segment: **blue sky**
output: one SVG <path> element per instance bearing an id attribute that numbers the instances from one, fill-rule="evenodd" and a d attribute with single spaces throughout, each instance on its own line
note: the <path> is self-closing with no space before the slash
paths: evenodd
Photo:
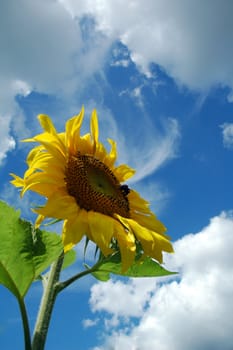
<path id="1" fill-rule="evenodd" d="M 25 170 L 25 159 L 29 146 L 18 141 L 41 131 L 36 115 L 42 112 L 51 116 L 58 130 L 63 130 L 65 121 L 85 106 L 86 116 L 83 126 L 83 134 L 89 129 L 89 115 L 94 107 L 99 113 L 100 137 L 103 142 L 109 137 L 117 140 L 120 163 L 125 162 L 137 170 L 136 175 L 129 183 L 151 202 L 151 208 L 166 225 L 174 243 L 175 255 L 164 257 L 166 267 L 180 272 L 179 279 L 113 279 L 107 283 L 99 283 L 90 277 L 70 287 L 57 299 L 46 349 L 117 350 L 146 350 L 154 348 L 161 350 L 232 349 L 233 343 L 231 315 L 233 311 L 233 261 L 231 249 L 233 242 L 232 166 L 233 148 L 233 24 L 232 20 L 233 2 L 226 0 L 187 1 L 183 0 L 108 1 L 46 0 L 41 1 L 19 0 L 16 5 L 6 0 L 1 2 L 0 21 L 0 146 L 1 180 L 0 197 L 21 210 L 24 217 L 34 221 L 30 208 L 39 199 L 28 193 L 21 201 L 17 191 L 9 184 L 10 172 L 22 175 Z M 0 286 L 0 348 L 5 349 L 23 349 L 23 340 L 19 313 L 16 302 L 6 289 Z M 26 299 L 32 328 L 35 321 L 41 290 L 39 283 L 34 284 Z M 64 278 L 76 272 L 82 261 L 82 244 L 77 249 L 80 260 L 65 273 Z"/>

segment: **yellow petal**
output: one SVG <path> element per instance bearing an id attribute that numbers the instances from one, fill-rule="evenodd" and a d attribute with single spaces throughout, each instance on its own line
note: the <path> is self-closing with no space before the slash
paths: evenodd
<path id="1" fill-rule="evenodd" d="M 66 137 L 65 136 L 65 132 L 62 132 L 57 134 L 59 139 L 60 139 L 60 140 L 65 146 L 65 141 Z"/>
<path id="2" fill-rule="evenodd" d="M 106 155 L 104 162 L 108 167 L 112 168 L 117 158 L 117 146 L 116 142 L 111 139 L 108 139 L 109 144 L 110 142 L 111 148 L 111 149 L 108 155 Z"/>
<path id="3" fill-rule="evenodd" d="M 36 172 L 32 174 L 28 177 L 29 178 L 24 179 L 24 187 L 22 191 L 22 195 L 24 195 L 26 191 L 31 190 L 33 187 L 35 191 L 35 187 L 34 187 L 36 184 L 38 189 L 40 185 L 42 189 L 44 185 L 45 184 L 49 184 L 53 185 L 57 187 L 63 187 L 64 185 L 64 179 L 61 177 L 58 176 L 62 174 L 57 174 L 53 173 L 52 175 L 48 173 L 40 172 Z"/>
<path id="4" fill-rule="evenodd" d="M 33 210 L 37 213 L 46 217 L 56 218 L 59 219 L 63 219 L 72 218 L 78 215 L 79 209 L 76 202 L 74 198 L 66 194 L 65 192 L 57 190 L 58 191 L 54 193 L 49 197 L 47 202 L 44 207 Z"/>
<path id="5" fill-rule="evenodd" d="M 80 152 L 82 154 L 93 154 L 93 146 L 91 141 L 91 137 L 89 133 L 81 137 L 80 138 L 77 148 L 78 152 Z M 77 152 L 76 153 L 77 155 Z"/>
<path id="6" fill-rule="evenodd" d="M 32 149 L 29 153 L 27 157 L 27 163 L 30 167 L 30 165 L 34 159 L 40 152 L 44 147 L 42 145 L 38 145 L 40 146 L 37 146 L 33 148 Z"/>
<path id="7" fill-rule="evenodd" d="M 128 197 L 130 205 L 130 217 L 140 224 L 141 225 L 153 231 L 157 232 L 165 237 L 169 239 L 169 236 L 165 235 L 166 228 L 156 217 L 154 213 L 152 213 L 149 207 L 149 202 L 142 198 L 136 191 L 131 189 L 129 195 L 128 193 Z"/>
<path id="8" fill-rule="evenodd" d="M 39 228 L 42 222 L 43 220 L 44 222 L 45 217 L 42 215 L 38 215 L 36 220 L 35 223 L 35 228 Z"/>
<path id="9" fill-rule="evenodd" d="M 84 108 L 83 106 L 79 114 L 80 115 L 76 115 L 67 121 L 66 126 L 65 139 L 65 143 L 67 147 L 69 150 L 70 154 L 74 155 L 77 153 L 80 136 L 80 129 L 83 121 L 84 115 Z"/>
<path id="10" fill-rule="evenodd" d="M 46 132 L 50 133 L 51 134 L 56 135 L 57 133 L 55 128 L 50 118 L 49 117 L 49 116 L 43 114 L 39 114 L 41 115 L 37 115 L 39 116 L 37 117 L 42 127 L 45 131 Z"/>
<path id="11" fill-rule="evenodd" d="M 16 187 L 23 187 L 24 185 L 24 179 L 12 173 L 9 174 L 15 179 L 13 180 L 11 180 L 10 183 L 11 183 Z"/>
<path id="12" fill-rule="evenodd" d="M 31 190 L 29 191 L 33 191 L 45 197 L 49 197 L 56 191 L 57 191 L 58 186 L 55 184 L 39 182 L 35 183 L 34 183 L 27 187 L 27 189 L 22 191 L 21 196 L 23 196 L 24 195 L 26 191 Z"/>
<path id="13" fill-rule="evenodd" d="M 162 263 L 162 251 L 171 252 L 173 252 L 172 244 L 164 237 L 161 235 L 157 233 L 147 229 L 144 227 L 140 225 L 135 221 L 131 219 L 126 219 L 128 222 L 138 240 L 141 242 L 145 254 L 157 260 L 161 263 Z"/>
<path id="14" fill-rule="evenodd" d="M 49 162 L 51 168 L 51 165 L 54 165 L 58 163 L 54 160 L 54 162 L 52 162 L 54 158 L 53 157 L 52 155 L 47 152 L 37 152 L 37 154 L 34 154 L 30 161 L 29 167 L 26 171 L 24 175 L 24 178 L 26 178 L 37 169 L 43 170 L 46 166 L 48 167 Z"/>
<path id="15" fill-rule="evenodd" d="M 107 152 L 103 144 L 99 142 L 98 142 L 96 146 L 95 154 L 94 154 L 96 158 L 97 158 L 107 165 L 108 165 L 106 161 L 107 153 Z M 93 149 L 93 146 L 92 147 Z M 92 152 L 93 154 L 93 151 Z"/>
<path id="16" fill-rule="evenodd" d="M 148 212 L 149 204 L 149 202 L 147 201 L 139 195 L 139 193 L 132 189 L 131 188 L 129 195 L 128 193 L 128 198 L 131 204 L 135 209 L 140 211 L 143 212 Z"/>
<path id="17" fill-rule="evenodd" d="M 131 218 L 133 219 L 141 225 L 151 230 L 163 235 L 168 238 L 169 238 L 168 236 L 164 234 L 166 230 L 165 226 L 157 219 L 156 220 L 156 216 L 151 213 L 151 214 L 146 215 L 142 214 L 139 212 L 131 212 Z"/>
<path id="18" fill-rule="evenodd" d="M 41 134 L 34 137 L 34 141 L 41 143 L 48 152 L 49 152 L 61 161 L 64 161 L 64 158 L 66 154 L 66 151 L 65 146 L 58 137 L 55 137 L 54 135 L 47 133 L 43 133 L 45 134 Z"/>
<path id="19" fill-rule="evenodd" d="M 126 165 L 123 164 L 113 169 L 114 176 L 115 175 L 119 182 L 123 182 L 130 178 L 131 177 L 135 174 L 135 170 Z"/>
<path id="20" fill-rule="evenodd" d="M 174 251 L 172 244 L 169 239 L 168 239 L 162 235 L 158 234 L 160 233 L 154 232 L 152 230 L 152 235 L 155 241 L 155 244 L 159 245 L 162 251 L 168 252 L 169 253 L 173 253 Z"/>
<path id="21" fill-rule="evenodd" d="M 94 153 L 95 154 L 96 147 L 98 143 L 98 119 L 96 110 L 94 109 L 92 113 L 90 127 L 92 139 L 93 143 Z"/>
<path id="22" fill-rule="evenodd" d="M 37 116 L 42 127 L 45 131 L 45 134 L 49 134 L 53 137 L 55 141 L 50 141 L 56 143 L 57 148 L 58 148 L 64 156 L 65 152 L 65 149 L 64 144 L 59 137 L 55 128 L 49 116 L 42 114 L 41 114 Z"/>
<path id="23" fill-rule="evenodd" d="M 127 271 L 128 269 L 133 263 L 135 259 L 136 248 L 134 235 L 133 234 L 129 226 L 127 232 L 125 229 L 122 225 L 121 223 L 116 220 L 114 222 L 114 236 L 116 237 L 120 250 L 121 254 L 122 270 L 123 273 Z"/>
<path id="24" fill-rule="evenodd" d="M 29 138 L 21 140 L 21 142 L 36 142 L 34 138 L 33 136 L 33 138 Z M 40 133 L 39 135 L 41 135 Z"/>
<path id="25" fill-rule="evenodd" d="M 59 163 L 54 157 L 47 153 L 44 153 L 35 157 L 30 166 L 26 171 L 24 176 L 25 180 L 27 178 L 33 173 L 37 170 L 40 170 L 36 173 L 41 174 L 46 174 L 51 177 L 56 179 L 58 181 L 63 183 L 63 182 L 65 175 L 65 163 Z"/>
<path id="26" fill-rule="evenodd" d="M 64 251 L 66 252 L 69 250 L 81 240 L 84 235 L 88 234 L 88 221 L 87 214 L 86 210 L 81 209 L 76 217 L 72 220 L 65 220 L 64 223 L 63 227 L 62 238 L 64 246 Z"/>
<path id="27" fill-rule="evenodd" d="M 97 245 L 105 256 L 109 255 L 112 251 L 113 250 L 109 247 L 113 234 L 113 228 L 114 220 L 113 218 L 97 212 L 92 211 L 88 211 L 88 221 L 91 235 L 93 240 Z"/>

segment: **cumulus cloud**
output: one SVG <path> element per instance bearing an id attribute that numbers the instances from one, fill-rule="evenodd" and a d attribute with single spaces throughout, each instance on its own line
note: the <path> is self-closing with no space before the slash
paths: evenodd
<path id="1" fill-rule="evenodd" d="M 98 322 L 99 320 L 97 319 L 93 320 L 89 319 L 85 319 L 84 321 L 83 319 L 83 326 L 85 329 L 88 328 L 95 326 Z"/>
<path id="2" fill-rule="evenodd" d="M 73 67 L 72 56 L 81 44 L 81 39 L 79 29 L 71 19 L 69 14 L 55 1 L 50 0 L 31 3 L 29 0 L 19 0 L 17 8 L 12 2 L 4 2 L 1 11 L 1 29 L 0 33 L 1 51 L 0 65 L 1 69 L 1 77 L 12 81 L 17 80 L 21 80 L 33 88 L 40 91 L 49 92 L 63 88 L 61 84 L 73 73 Z"/>
<path id="3" fill-rule="evenodd" d="M 139 65 L 146 74 L 150 74 L 149 64 L 154 62 L 162 66 L 171 77 L 193 89 L 207 89 L 214 84 L 221 84 L 233 87 L 233 70 L 232 66 L 233 54 L 233 48 L 231 44 L 233 39 L 233 26 L 232 17 L 233 3 L 229 1 L 213 0 L 189 2 L 182 0 L 175 1 L 147 0 L 143 2 L 137 0 L 127 2 L 127 11 L 125 1 L 121 0 L 114 1 L 100 0 L 94 2 L 90 0 L 79 1 L 71 0 L 59 0 L 74 16 L 79 16 L 84 13 L 91 15 L 95 18 L 98 28 L 111 38 L 119 38 L 129 48 L 133 61 Z"/>
<path id="4" fill-rule="evenodd" d="M 123 327 L 116 323 L 116 327 L 112 327 L 105 339 L 105 343 L 97 349 L 145 350 L 149 349 L 172 350 L 204 350 L 208 349 L 215 350 L 221 349 L 228 350 L 232 348 L 233 341 L 231 316 L 233 311 L 232 295 L 233 291 L 233 260 L 232 256 L 233 234 L 233 218 L 231 213 L 224 213 L 211 219 L 209 225 L 196 234 L 189 234 L 174 243 L 175 254 L 166 258 L 167 266 L 180 272 L 179 279 L 171 280 L 161 284 L 156 280 L 131 280 L 127 282 L 119 281 L 111 281 L 106 284 L 95 284 L 92 288 L 90 301 L 93 312 L 104 311 L 113 319 L 126 319 Z M 137 317 L 139 321 L 135 324 L 126 320 L 132 317 Z M 124 294 L 124 298 L 117 299 Z"/>
<path id="5" fill-rule="evenodd" d="M 75 29 L 73 22 L 69 20 L 69 15 L 65 12 L 63 8 L 53 1 L 32 2 L 25 0 L 21 0 L 17 2 L 17 6 L 11 2 L 5 1 L 1 4 L 0 37 L 0 48 L 1 52 L 0 59 L 0 112 L 2 116 L 1 123 L 1 134 L 6 135 L 1 140 L 1 157 L 0 162 L 5 156 L 6 152 L 13 148 L 14 141 L 10 135 L 10 125 L 15 112 L 18 110 L 14 99 L 17 94 L 26 95 L 33 89 L 46 92 L 50 92 L 58 88 L 65 79 L 72 72 L 71 55 L 77 45 L 80 37 Z"/>
<path id="6" fill-rule="evenodd" d="M 19 112 L 18 107 L 14 96 L 20 95 L 27 96 L 32 90 L 46 94 L 51 94 L 72 100 L 72 95 L 85 79 L 103 64 L 103 57 L 109 44 L 107 40 L 102 40 L 97 34 L 93 37 L 83 39 L 82 27 L 58 1 L 46 0 L 32 2 L 28 0 L 19 0 L 16 5 L 6 0 L 1 4 L 0 25 L 0 97 L 0 113 L 6 122 L 1 124 L 1 132 L 5 136 L 0 160 L 5 157 L 6 152 L 12 148 L 12 139 L 10 135 L 12 120 L 16 125 Z M 20 117 L 22 123 L 24 119 Z M 22 129 L 27 127 L 23 125 Z"/>
<path id="7" fill-rule="evenodd" d="M 6 157 L 6 153 L 11 150 L 15 148 L 15 141 L 13 137 L 9 135 L 10 127 L 10 119 L 7 115 L 3 116 L 0 115 L 0 123 L 1 127 L 0 132 L 0 163 Z"/>
<path id="8" fill-rule="evenodd" d="M 223 142 L 223 143 L 226 148 L 233 149 L 233 123 L 225 123 L 220 126 L 222 128 Z"/>

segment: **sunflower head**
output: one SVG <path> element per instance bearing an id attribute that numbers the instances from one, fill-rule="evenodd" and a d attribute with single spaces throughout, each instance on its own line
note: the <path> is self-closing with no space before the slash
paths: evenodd
<path id="1" fill-rule="evenodd" d="M 135 260 L 136 248 L 140 246 L 144 257 L 148 256 L 162 263 L 162 251 L 174 252 L 169 238 L 165 233 L 166 229 L 151 211 L 148 203 L 134 190 L 128 187 L 125 181 L 134 174 L 134 170 L 124 164 L 116 165 L 117 156 L 116 143 L 109 138 L 110 149 L 109 153 L 99 139 L 97 111 L 92 112 L 90 127 L 90 133 L 81 136 L 80 131 L 84 115 L 83 107 L 80 113 L 67 121 L 64 133 L 58 133 L 49 117 L 45 115 L 38 115 L 39 120 L 44 132 L 24 141 L 39 143 L 29 153 L 27 159 L 28 166 L 23 178 L 13 174 L 12 185 L 21 188 L 21 196 L 29 189 L 46 198 L 46 204 L 41 208 L 33 209 L 38 214 L 36 225 L 40 224 L 45 218 L 54 218 L 64 220 L 62 236 L 65 251 L 69 250 L 85 236 L 96 244 L 105 256 L 113 253 L 115 249 L 120 249 L 123 272 L 127 270 Z"/>

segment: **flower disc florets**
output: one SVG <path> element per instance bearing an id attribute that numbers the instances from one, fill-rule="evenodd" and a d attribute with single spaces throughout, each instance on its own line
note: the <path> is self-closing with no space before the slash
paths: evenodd
<path id="1" fill-rule="evenodd" d="M 124 217 L 129 217 L 129 202 L 126 193 L 122 190 L 119 182 L 110 169 L 102 162 L 98 159 L 90 155 L 85 155 L 77 154 L 79 155 L 70 157 L 68 161 L 65 174 L 66 174 L 65 180 L 68 193 L 75 198 L 78 205 L 82 208 L 88 211 L 92 210 L 109 216 L 114 216 L 114 214 L 118 214 Z"/>

